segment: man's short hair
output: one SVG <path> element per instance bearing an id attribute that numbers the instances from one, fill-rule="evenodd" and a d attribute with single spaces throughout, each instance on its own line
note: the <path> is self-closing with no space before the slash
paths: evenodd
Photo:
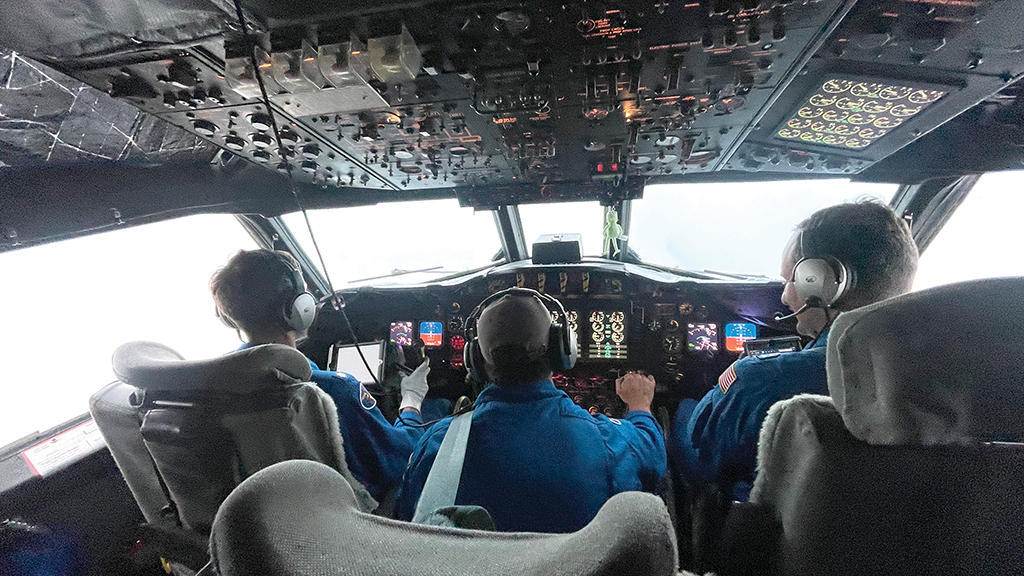
<path id="1" fill-rule="evenodd" d="M 209 285 L 214 300 L 221 313 L 226 315 L 242 330 L 251 337 L 273 335 L 286 332 L 292 329 L 286 322 L 283 315 L 285 299 L 295 291 L 292 271 L 300 267 L 293 256 L 285 252 L 260 249 L 248 251 L 240 251 L 212 275 Z"/>
<path id="2" fill-rule="evenodd" d="M 822 208 L 800 223 L 796 229 L 802 233 L 802 241 L 794 244 L 794 262 L 803 257 L 832 256 L 851 268 L 856 277 L 856 283 L 852 291 L 836 307 L 841 310 L 848 310 L 905 293 L 911 289 L 918 262 L 918 251 L 907 223 L 888 206 L 872 198 Z"/>
<path id="3" fill-rule="evenodd" d="M 552 319 L 547 307 L 535 297 L 516 295 L 506 295 L 490 305 L 482 312 L 477 324 L 479 342 L 490 379 L 496 383 L 506 385 L 530 384 L 550 377 L 551 368 L 546 352 Z"/>

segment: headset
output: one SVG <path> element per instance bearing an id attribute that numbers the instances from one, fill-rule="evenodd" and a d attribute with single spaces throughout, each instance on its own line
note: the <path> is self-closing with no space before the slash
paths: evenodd
<path id="1" fill-rule="evenodd" d="M 564 320 L 562 322 L 552 321 L 549 331 L 548 343 L 544 352 L 553 369 L 568 370 L 575 366 L 578 356 L 578 347 L 576 335 L 565 319 L 567 318 L 565 310 L 561 303 L 555 298 L 527 288 L 510 288 L 491 295 L 482 301 L 467 318 L 465 332 L 467 342 L 464 355 L 464 361 L 470 376 L 475 382 L 482 383 L 486 382 L 485 362 L 478 338 L 477 325 L 480 316 L 489 305 L 507 295 L 535 298 L 551 313 Z"/>
<path id="2" fill-rule="evenodd" d="M 291 289 L 283 298 L 281 306 L 282 319 L 288 327 L 294 330 L 301 331 L 308 329 L 312 324 L 315 318 L 317 301 L 313 295 L 305 289 L 305 285 L 300 268 L 281 261 L 281 265 L 287 266 Z M 218 306 L 216 306 L 216 315 L 221 322 L 232 329 L 239 330 L 239 326 Z"/>
<path id="3" fill-rule="evenodd" d="M 804 243 L 805 231 L 801 230 L 799 238 L 801 258 L 795 265 L 792 281 L 798 297 L 807 307 L 826 308 L 833 307 L 852 291 L 856 283 L 855 271 L 837 258 L 828 254 L 816 255 L 809 255 Z"/>

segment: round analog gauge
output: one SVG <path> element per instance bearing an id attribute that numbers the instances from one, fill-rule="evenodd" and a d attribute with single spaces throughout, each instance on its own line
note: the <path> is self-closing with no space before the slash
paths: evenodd
<path id="1" fill-rule="evenodd" d="M 620 333 L 613 333 L 611 336 L 612 343 L 613 342 L 617 344 L 621 344 L 625 339 L 625 338 L 624 334 Z"/>
<path id="2" fill-rule="evenodd" d="M 832 79 L 827 82 L 823 85 L 823 90 L 827 93 L 840 93 L 848 90 L 852 87 L 853 83 L 852 81 Z"/>
<path id="3" fill-rule="evenodd" d="M 592 330 L 595 334 L 603 332 L 604 325 L 600 322 L 594 322 L 591 324 Z"/>
<path id="4" fill-rule="evenodd" d="M 880 128 L 889 129 L 894 128 L 900 125 L 904 121 L 900 119 L 891 118 L 887 117 L 882 117 L 874 122 L 874 126 Z"/>
<path id="5" fill-rule="evenodd" d="M 613 321 L 611 325 L 612 332 L 618 334 L 622 334 L 624 331 L 624 324 L 621 322 L 617 322 Z"/>
<path id="6" fill-rule="evenodd" d="M 590 316 L 590 321 L 593 323 L 600 323 L 604 321 L 605 317 L 604 312 L 598 311 L 594 311 Z"/>
<path id="7" fill-rule="evenodd" d="M 879 96 L 879 91 L 886 87 L 882 84 L 874 83 L 858 83 L 851 87 L 851 94 L 858 97 L 870 97 L 874 98 Z"/>
<path id="8" fill-rule="evenodd" d="M 830 122 L 842 122 L 849 116 L 849 112 L 847 111 L 827 110 L 822 116 L 823 119 Z M 810 125 L 808 124 L 802 127 L 806 127 Z"/>
<path id="9" fill-rule="evenodd" d="M 848 110 L 861 109 L 866 101 L 862 98 L 853 99 L 846 97 L 840 99 L 836 102 L 835 106 L 843 110 Z"/>
<path id="10" fill-rule="evenodd" d="M 655 319 L 648 322 L 648 327 L 649 331 L 654 332 L 661 330 L 662 325 L 661 320 Z"/>
<path id="11" fill-rule="evenodd" d="M 815 106 L 824 107 L 830 106 L 836 102 L 837 97 L 833 96 L 826 96 L 819 94 L 814 94 L 809 100 L 810 104 Z"/>
<path id="12" fill-rule="evenodd" d="M 944 95 L 943 91 L 925 90 L 918 90 L 909 95 L 908 100 L 913 103 L 918 104 L 925 104 L 934 102 Z"/>
<path id="13" fill-rule="evenodd" d="M 792 129 L 799 130 L 804 129 L 808 127 L 812 124 L 813 120 L 807 119 L 793 118 L 787 122 L 787 126 Z M 834 111 L 827 111 L 826 115 L 831 113 L 834 114 Z M 831 121 L 833 119 L 825 117 Z"/>
<path id="14" fill-rule="evenodd" d="M 890 114 L 897 117 L 904 118 L 912 116 L 921 111 L 921 107 L 908 107 L 899 103 L 890 110 Z"/>
<path id="15" fill-rule="evenodd" d="M 848 120 L 851 124 L 859 126 L 869 124 L 873 122 L 877 119 L 877 115 L 869 114 L 855 113 L 850 116 Z"/>
<path id="16" fill-rule="evenodd" d="M 878 92 L 878 96 L 886 100 L 896 100 L 904 98 L 910 95 L 913 89 L 909 87 L 897 86 L 886 86 Z"/>
<path id="17" fill-rule="evenodd" d="M 865 103 L 862 109 L 865 112 L 875 114 L 880 114 L 885 112 L 893 106 L 892 102 L 885 102 L 874 100 L 872 100 Z"/>
<path id="18" fill-rule="evenodd" d="M 620 311 L 618 311 L 611 313 L 610 318 L 611 322 L 618 322 L 620 323 L 624 321 L 624 313 Z"/>
<path id="19" fill-rule="evenodd" d="M 820 116 L 825 112 L 822 108 L 802 107 L 797 113 L 799 117 L 804 118 L 816 118 Z"/>
<path id="20" fill-rule="evenodd" d="M 600 332 L 596 331 L 594 331 L 591 336 L 593 341 L 598 344 L 604 342 L 605 338 L 604 334 Z"/>
<path id="21" fill-rule="evenodd" d="M 662 345 L 665 352 L 672 354 L 679 353 L 682 349 L 682 339 L 677 336 L 668 336 L 663 339 Z"/>

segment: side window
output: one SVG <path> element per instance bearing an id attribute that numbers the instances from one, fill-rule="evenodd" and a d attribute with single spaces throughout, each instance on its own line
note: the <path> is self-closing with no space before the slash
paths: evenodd
<path id="1" fill-rule="evenodd" d="M 251 249 L 257 246 L 232 215 L 200 215 L 119 230 L 0 254 L 0 318 L 0 365 L 3 371 L 0 390 L 0 447 L 36 431 L 43 431 L 88 411 L 88 396 L 115 379 L 111 367 L 111 355 L 120 344 L 133 340 L 150 340 L 167 344 L 187 358 L 209 357 L 227 352 L 240 345 L 235 333 L 222 325 L 214 316 L 214 305 L 207 286 L 210 275 L 240 249 Z"/>
<path id="2" fill-rule="evenodd" d="M 1024 258 L 1019 258 L 1018 251 L 1022 244 L 1019 228 L 1021 216 L 1024 212 L 1024 190 L 1021 186 L 1024 171 L 991 172 L 982 176 L 921 256 L 913 289 L 918 290 L 953 282 L 991 277 L 1024 275 Z"/>

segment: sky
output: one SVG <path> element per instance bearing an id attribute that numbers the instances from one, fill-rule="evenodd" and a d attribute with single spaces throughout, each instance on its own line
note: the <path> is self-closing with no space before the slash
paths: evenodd
<path id="1" fill-rule="evenodd" d="M 0 343 L 0 446 L 86 413 L 89 396 L 115 379 L 110 366 L 111 353 L 120 345 L 131 340 L 151 340 L 167 344 L 189 359 L 212 357 L 239 347 L 238 335 L 217 321 L 207 286 L 211 274 L 238 250 L 257 247 L 231 215 L 199 215 L 74 239 L 0 254 Z M 646 260 L 686 269 L 740 272 L 777 277 L 780 254 L 795 225 L 815 209 L 868 194 L 889 200 L 896 187 L 807 181 L 799 183 L 651 186 L 635 204 L 629 244 Z M 349 287 L 354 280 L 391 273 L 395 269 L 411 270 L 439 266 L 446 273 L 485 265 L 501 247 L 492 214 L 459 207 L 456 200 L 435 200 L 313 212 L 309 215 L 336 288 Z M 986 174 L 922 257 L 915 290 L 963 279 L 1005 275 L 1024 275 L 1024 258 L 1018 257 L 1020 216 L 1024 213 L 1024 172 Z M 544 233 L 580 232 L 587 255 L 601 252 L 603 208 L 592 202 L 520 207 L 527 245 Z M 310 243 L 301 214 L 284 217 L 301 243 Z M 428 280 L 439 272 L 395 277 L 395 281 Z"/>

